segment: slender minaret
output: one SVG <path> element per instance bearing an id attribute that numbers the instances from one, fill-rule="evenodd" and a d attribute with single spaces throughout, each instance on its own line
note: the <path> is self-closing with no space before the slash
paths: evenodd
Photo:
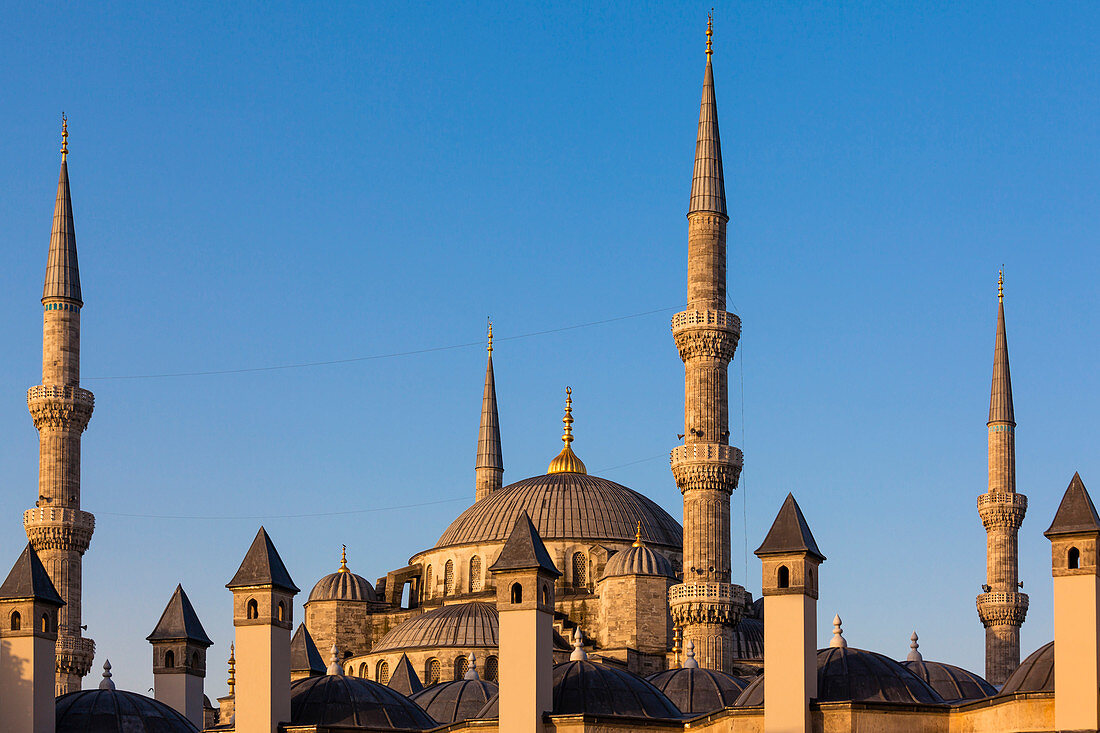
<path id="1" fill-rule="evenodd" d="M 503 464 L 492 355 L 493 347 L 492 321 L 488 325 L 487 347 L 488 355 L 475 470 L 475 501 L 480 501 L 502 487 Z"/>
<path id="2" fill-rule="evenodd" d="M 689 240 L 687 309 L 673 316 L 672 329 L 677 348 L 685 366 L 685 444 L 671 451 L 671 469 L 684 501 L 683 583 L 670 589 L 669 598 L 674 624 L 682 629 L 683 645 L 693 641 L 697 659 L 701 667 L 731 672 L 733 663 L 733 626 L 738 622 L 744 601 L 744 589 L 731 583 L 730 496 L 736 487 L 742 465 L 742 451 L 729 445 L 727 368 L 734 355 L 740 333 L 740 318 L 726 311 L 726 235 L 727 215 L 711 56 L 712 21 L 708 20 L 706 63 L 689 212 Z"/>
<path id="3" fill-rule="evenodd" d="M 95 643 L 81 634 L 81 563 L 94 529 L 94 516 L 80 509 L 80 442 L 93 410 L 94 394 L 79 387 L 80 315 L 82 304 L 73 216 L 67 167 L 67 120 L 63 119 L 62 157 L 42 303 L 44 308 L 42 384 L 28 390 L 27 403 L 40 439 L 39 490 L 35 508 L 26 511 L 23 518 L 27 536 L 65 603 L 60 611 L 56 658 L 58 695 L 80 690 L 82 678 L 91 670 Z"/>
<path id="4" fill-rule="evenodd" d="M 978 510 L 987 534 L 987 580 L 982 593 L 977 596 L 977 610 L 986 632 L 986 679 L 994 685 L 1002 685 L 1020 662 L 1020 629 L 1028 610 L 1028 595 L 1019 592 L 1017 535 L 1027 508 L 1027 497 L 1016 492 L 1015 469 L 1014 417 L 1003 300 L 1003 271 L 998 282 L 998 314 L 988 428 L 988 492 L 978 497 Z"/>

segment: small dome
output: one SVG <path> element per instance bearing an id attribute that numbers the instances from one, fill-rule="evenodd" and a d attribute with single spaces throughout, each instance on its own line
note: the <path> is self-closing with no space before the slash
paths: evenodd
<path id="1" fill-rule="evenodd" d="M 167 705 L 140 694 L 113 689 L 95 689 L 68 693 L 57 698 L 55 708 L 56 733 L 197 733 L 197 728 L 177 711 Z"/>
<path id="2" fill-rule="evenodd" d="M 750 617 L 743 617 L 733 629 L 733 659 L 738 660 L 764 660 L 764 623 L 762 619 Z"/>
<path id="3" fill-rule="evenodd" d="M 437 727 L 437 723 L 415 703 L 388 687 L 366 679 L 341 675 L 325 675 L 300 679 L 291 684 L 291 725 L 333 725 L 361 726 L 385 730 L 424 730 Z"/>
<path id="4" fill-rule="evenodd" d="M 373 653 L 406 650 L 419 648 L 494 647 L 498 646 L 498 613 L 494 604 L 477 601 L 443 606 L 406 620 L 389 631 L 370 652 Z"/>
<path id="5" fill-rule="evenodd" d="M 431 686 L 414 695 L 412 699 L 440 724 L 444 725 L 474 718 L 498 692 L 498 685 L 492 682 L 476 679 L 460 679 Z"/>
<path id="6" fill-rule="evenodd" d="M 337 572 L 324 576 L 313 588 L 309 596 L 309 601 L 344 600 L 357 601 L 370 601 L 374 602 L 378 600 L 376 592 L 371 583 L 364 578 L 351 572 L 347 567 L 346 546 L 342 552 L 341 565 Z"/>
<path id="7" fill-rule="evenodd" d="M 1026 658 L 1014 672 L 1010 675 L 1001 689 L 999 694 L 1007 694 L 1033 692 L 1054 692 L 1054 641 L 1042 646 Z"/>
<path id="8" fill-rule="evenodd" d="M 945 701 L 952 702 L 985 698 L 996 693 L 996 689 L 987 681 L 978 675 L 956 666 L 939 662 L 920 660 L 918 661 L 904 661 L 900 663 L 932 687 Z"/>
<path id="9" fill-rule="evenodd" d="M 831 647 L 817 651 L 818 697 L 819 702 L 871 701 L 928 704 L 941 704 L 945 701 L 933 688 L 899 663 L 881 654 L 849 647 Z M 763 705 L 764 699 L 764 673 L 751 682 L 734 704 L 739 707 Z"/>
<path id="10" fill-rule="evenodd" d="M 654 575 L 675 578 L 676 574 L 667 558 L 646 546 L 634 546 L 616 553 L 606 563 L 601 579 L 620 576 L 635 575 Z"/>
<path id="11" fill-rule="evenodd" d="M 683 714 L 700 715 L 717 711 L 733 705 L 738 696 L 748 687 L 750 681 L 719 671 L 695 667 L 667 670 L 648 677 L 648 681 L 669 698 Z"/>
<path id="12" fill-rule="evenodd" d="M 672 720 L 682 719 L 683 715 L 668 697 L 646 680 L 622 669 L 586 660 L 577 660 L 555 665 L 553 672 L 553 714 L 584 714 Z M 478 719 L 499 718 L 499 695 L 493 697 L 478 714 Z"/>

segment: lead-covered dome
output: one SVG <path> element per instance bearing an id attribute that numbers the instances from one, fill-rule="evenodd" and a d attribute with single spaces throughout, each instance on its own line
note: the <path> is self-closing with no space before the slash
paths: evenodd
<path id="1" fill-rule="evenodd" d="M 56 733 L 197 733 L 197 728 L 181 714 L 167 705 L 140 694 L 113 689 L 96 689 L 73 692 L 56 698 L 55 713 Z"/>
<path id="2" fill-rule="evenodd" d="M 291 725 L 358 726 L 384 730 L 424 730 L 437 727 L 437 723 L 423 710 L 412 701 L 390 688 L 370 680 L 337 674 L 299 679 L 291 684 Z"/>
<path id="3" fill-rule="evenodd" d="M 933 688 L 899 663 L 879 653 L 848 647 L 831 647 L 817 651 L 818 702 L 876 701 L 915 704 L 943 704 L 944 700 Z M 735 703 L 738 707 L 763 705 L 764 699 L 764 683 L 766 672 L 748 686 Z"/>
<path id="4" fill-rule="evenodd" d="M 492 682 L 479 679 L 460 679 L 431 686 L 412 696 L 412 700 L 425 710 L 432 718 L 442 725 L 463 721 L 475 717 L 498 692 L 498 685 Z"/>
<path id="5" fill-rule="evenodd" d="M 371 583 L 361 576 L 353 573 L 349 570 L 347 565 L 346 546 L 342 552 L 341 564 L 338 571 L 325 576 L 317 582 L 310 593 L 308 601 L 346 600 L 351 601 L 377 601 L 377 594 Z"/>
<path id="6" fill-rule="evenodd" d="M 951 664 L 922 660 L 905 660 L 901 664 L 931 686 L 945 701 L 952 702 L 980 699 L 996 694 L 997 690 L 988 681 L 976 674 Z"/>
<path id="7" fill-rule="evenodd" d="M 370 652 L 372 653 L 409 650 L 418 648 L 493 647 L 498 646 L 498 633 L 499 617 L 495 605 L 478 601 L 443 606 L 406 620 L 389 631 Z"/>
<path id="8" fill-rule="evenodd" d="M 1054 641 L 1040 647 L 1025 659 L 1015 671 L 1010 675 L 1001 689 L 1000 694 L 1007 694 L 1033 692 L 1054 692 Z"/>
<path id="9" fill-rule="evenodd" d="M 613 577 L 632 575 L 651 575 L 675 578 L 676 575 L 669 560 L 659 553 L 636 541 L 635 546 L 617 552 L 606 563 L 601 579 Z"/>
<path id="10" fill-rule="evenodd" d="M 526 510 L 543 541 L 581 539 L 588 541 L 633 541 L 638 521 L 642 522 L 642 538 L 646 543 L 680 551 L 683 539 L 681 525 L 649 498 L 615 482 L 581 473 L 561 472 L 524 479 L 498 490 L 470 507 L 452 522 L 436 544 L 436 548 L 467 544 L 504 543 L 521 512 Z"/>
<path id="11" fill-rule="evenodd" d="M 717 711 L 733 705 L 737 698 L 749 686 L 749 681 L 720 671 L 696 667 L 667 670 L 648 677 L 648 681 L 669 698 L 682 713 L 690 715 L 701 715 Z"/>

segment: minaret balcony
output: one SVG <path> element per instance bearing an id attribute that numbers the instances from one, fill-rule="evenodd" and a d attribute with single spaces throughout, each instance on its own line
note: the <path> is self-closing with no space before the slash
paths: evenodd
<path id="1" fill-rule="evenodd" d="M 35 507 L 24 512 L 23 521 L 28 538 L 36 551 L 49 550 L 69 550 L 83 553 L 89 545 L 95 524 L 94 514 L 77 509 L 58 507 Z"/>
<path id="2" fill-rule="evenodd" d="M 52 427 L 66 429 L 85 429 L 94 408 L 94 394 L 90 391 L 76 386 L 54 385 L 39 385 L 29 389 L 27 393 L 27 403 L 36 428 L 40 430 L 44 427 Z"/>
<path id="3" fill-rule="evenodd" d="M 736 487 L 743 464 L 743 455 L 740 449 L 725 444 L 711 443 L 691 443 L 674 448 L 670 455 L 671 469 L 677 484 L 682 492 L 693 489 L 706 489 L 721 490 L 731 493 Z"/>
<path id="4" fill-rule="evenodd" d="M 1021 525 L 1027 510 L 1028 503 L 1026 495 L 1013 492 L 993 492 L 979 495 L 977 499 L 977 507 L 984 526 L 987 531 L 994 528 L 1017 530 Z"/>
<path id="5" fill-rule="evenodd" d="M 1029 605 L 1029 598 L 1027 594 L 1016 592 L 985 592 L 977 596 L 976 604 L 979 617 L 985 627 L 996 626 L 1021 626 L 1024 622 Z"/>
<path id="6" fill-rule="evenodd" d="M 680 626 L 692 623 L 712 623 L 735 624 L 739 621 L 746 603 L 746 593 L 743 587 L 735 584 L 712 582 L 691 582 L 672 586 L 668 592 L 670 608 L 674 621 Z"/>
<path id="7" fill-rule="evenodd" d="M 733 358 L 741 332 L 741 322 L 739 317 L 723 310 L 705 310 L 689 309 L 675 314 L 672 319 L 672 332 L 682 360 L 698 357 L 718 358 L 728 362 Z"/>
<path id="8" fill-rule="evenodd" d="M 63 635 L 59 635 L 56 641 L 56 664 L 58 669 L 64 673 L 77 675 L 81 677 L 86 676 L 91 668 L 95 651 L 95 644 L 92 639 L 84 637 Z"/>

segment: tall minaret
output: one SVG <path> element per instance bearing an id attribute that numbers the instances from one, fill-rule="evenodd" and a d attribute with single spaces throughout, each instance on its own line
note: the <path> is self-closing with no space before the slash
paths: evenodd
<path id="1" fill-rule="evenodd" d="M 1014 431 L 1015 427 L 1003 301 L 1003 271 L 998 282 L 998 314 L 988 429 L 988 492 L 978 497 L 978 510 L 987 534 L 987 581 L 977 599 L 978 614 L 986 630 L 986 680 L 1000 686 L 1020 664 L 1020 627 L 1024 622 L 1028 607 L 1028 596 L 1018 590 L 1018 531 L 1027 509 L 1027 497 L 1016 492 Z"/>
<path id="2" fill-rule="evenodd" d="M 94 529 L 94 516 L 80 509 L 80 439 L 93 411 L 94 394 L 79 387 L 80 313 L 82 305 L 72 207 L 67 167 L 67 121 L 63 119 L 62 157 L 42 303 L 44 308 L 42 384 L 27 391 L 28 406 L 40 438 L 39 491 L 35 507 L 24 512 L 24 526 L 31 544 L 65 603 L 59 614 L 56 663 L 58 695 L 81 689 L 81 679 L 90 671 L 94 653 L 94 641 L 81 636 L 81 563 Z"/>
<path id="3" fill-rule="evenodd" d="M 492 355 L 493 348 L 492 322 L 488 323 L 487 349 L 488 353 L 475 471 L 475 501 L 480 501 L 502 487 L 503 464 Z"/>
<path id="4" fill-rule="evenodd" d="M 726 235 L 727 215 L 711 56 L 712 22 L 708 19 L 706 61 L 689 213 L 689 240 L 687 309 L 673 316 L 672 332 L 685 368 L 685 444 L 671 451 L 671 470 L 684 498 L 683 583 L 669 589 L 670 607 L 675 625 L 682 629 L 683 645 L 693 642 L 697 661 L 704 668 L 732 671 L 733 657 L 732 637 L 744 600 L 744 589 L 731 583 L 730 495 L 736 487 L 742 465 L 742 451 L 729 445 L 727 368 L 734 355 L 740 333 L 740 318 L 726 311 Z"/>

